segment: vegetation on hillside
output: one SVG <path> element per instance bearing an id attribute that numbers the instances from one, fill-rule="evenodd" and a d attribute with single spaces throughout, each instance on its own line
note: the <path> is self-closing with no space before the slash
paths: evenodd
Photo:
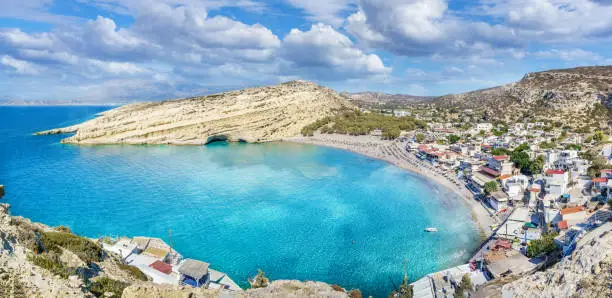
<path id="1" fill-rule="evenodd" d="M 40 238 L 46 250 L 61 253 L 61 248 L 67 249 L 73 252 L 83 261 L 89 263 L 102 261 L 102 248 L 91 240 L 68 233 L 60 232 L 42 232 Z"/>
<path id="2" fill-rule="evenodd" d="M 580 152 L 581 157 L 590 161 L 591 165 L 586 173 L 592 178 L 598 177 L 603 169 L 612 169 L 612 165 L 607 164 L 606 159 L 595 150 L 589 150 L 584 152 Z"/>
<path id="3" fill-rule="evenodd" d="M 265 272 L 264 272 L 260 269 L 258 269 L 258 271 L 257 275 L 253 278 L 249 278 L 248 280 L 251 286 L 251 288 L 260 288 L 267 287 L 270 283 L 269 279 L 265 276 Z"/>
<path id="4" fill-rule="evenodd" d="M 121 297 L 124 289 L 130 285 L 127 283 L 123 282 L 106 277 L 100 277 L 91 283 L 89 289 L 92 293 L 98 297 L 109 295 L 104 293 L 113 293 L 115 297 Z"/>
<path id="5" fill-rule="evenodd" d="M 133 277 L 138 280 L 145 281 L 149 280 L 148 279 L 147 275 L 145 274 L 137 267 L 125 264 L 119 264 L 119 268 L 124 271 L 126 272 Z"/>
<path id="6" fill-rule="evenodd" d="M 333 133 L 355 135 L 366 135 L 377 129 L 381 130 L 383 138 L 388 139 L 394 139 L 399 137 L 401 131 L 410 131 L 419 128 L 425 128 L 427 123 L 417 120 L 412 117 L 398 117 L 388 116 L 378 113 L 363 113 L 357 110 L 352 110 L 344 112 L 332 117 L 326 117 L 306 126 L 302 130 L 302 135 L 307 136 L 312 136 L 314 132 L 320 129 L 321 133 Z"/>

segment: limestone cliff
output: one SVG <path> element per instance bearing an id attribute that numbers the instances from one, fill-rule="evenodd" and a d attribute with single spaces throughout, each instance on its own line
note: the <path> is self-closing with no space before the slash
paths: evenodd
<path id="1" fill-rule="evenodd" d="M 277 85 L 233 91 L 206 96 L 159 102 L 143 103 L 128 105 L 104 112 L 99 117 L 75 126 L 44 131 L 36 134 L 52 134 L 72 132 L 76 134 L 62 141 L 66 143 L 87 144 L 164 144 L 193 145 L 204 144 L 214 140 L 258 142 L 274 141 L 298 135 L 303 127 L 321 118 L 332 115 L 339 110 L 353 107 L 345 97 L 330 89 L 306 81 L 294 81 Z"/>

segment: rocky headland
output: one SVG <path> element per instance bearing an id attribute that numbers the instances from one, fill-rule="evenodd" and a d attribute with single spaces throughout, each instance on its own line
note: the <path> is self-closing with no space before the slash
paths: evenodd
<path id="1" fill-rule="evenodd" d="M 156 144 L 199 145 L 218 140 L 256 142 L 276 141 L 288 137 L 299 135 L 302 128 L 324 117 L 334 115 L 337 111 L 354 107 L 343 96 L 328 88 L 304 81 L 292 81 L 278 85 L 245 89 L 206 96 L 156 102 L 132 104 L 103 112 L 96 118 L 74 126 L 54 129 L 36 133 L 40 135 L 66 133 L 76 133 L 61 141 L 65 143 L 84 144 Z"/>

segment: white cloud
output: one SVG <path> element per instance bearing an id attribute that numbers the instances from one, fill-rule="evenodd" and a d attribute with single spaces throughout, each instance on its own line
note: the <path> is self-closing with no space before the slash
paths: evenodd
<path id="1" fill-rule="evenodd" d="M 13 47 L 20 48 L 24 47 L 34 49 L 43 49 L 51 47 L 53 44 L 53 39 L 51 33 L 41 33 L 29 34 L 24 32 L 19 29 L 0 29 L 0 44 L 4 44 Z"/>
<path id="2" fill-rule="evenodd" d="M 551 50 L 541 51 L 536 51 L 533 55 L 540 58 L 553 59 L 560 59 L 566 61 L 583 61 L 587 62 L 589 61 L 593 62 L 604 61 L 605 59 L 600 55 L 596 53 L 590 51 L 586 51 L 582 49 L 570 49 L 566 50 L 552 49 Z"/>
<path id="3" fill-rule="evenodd" d="M 281 52 L 281 56 L 290 63 L 289 68 L 294 69 L 307 69 L 312 72 L 311 75 L 331 77 L 330 76 L 345 78 L 353 76 L 374 75 L 387 74 L 392 70 L 385 66 L 380 58 L 374 54 L 367 54 L 355 47 L 352 41 L 347 37 L 334 29 L 328 25 L 319 23 L 312 26 L 309 31 L 302 31 L 298 29 L 292 29 L 288 35 L 284 38 Z"/>
<path id="4" fill-rule="evenodd" d="M 424 56 L 433 55 L 455 57 L 462 57 L 471 55 L 490 56 L 495 55 L 499 49 L 512 49 L 519 48 L 523 45 L 511 29 L 502 26 L 460 19 L 449 9 L 446 0 L 360 0 L 359 5 L 359 11 L 349 17 L 345 29 L 367 47 L 387 49 L 398 55 L 415 56 Z"/>
<path id="5" fill-rule="evenodd" d="M 3 55 L 0 59 L 0 64 L 7 66 L 13 69 L 17 74 L 30 75 L 36 75 L 40 73 L 40 67 L 37 66 L 27 61 L 16 59 L 12 57 L 7 55 Z"/>

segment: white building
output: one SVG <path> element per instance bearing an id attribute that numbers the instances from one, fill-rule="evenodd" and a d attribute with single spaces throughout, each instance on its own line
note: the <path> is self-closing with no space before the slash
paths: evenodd
<path id="1" fill-rule="evenodd" d="M 411 116 L 411 113 L 407 111 L 399 110 L 394 110 L 393 113 L 395 117 L 400 117 Z"/>
<path id="2" fill-rule="evenodd" d="M 486 132 L 487 132 L 493 129 L 493 124 L 489 123 L 477 123 L 476 125 L 476 129 L 477 131 L 484 130 Z"/>
<path id="3" fill-rule="evenodd" d="M 554 170 L 550 169 L 545 171 L 544 180 L 545 178 L 545 190 L 548 194 L 556 196 L 560 196 L 568 192 L 567 186 L 569 182 L 569 177 L 568 173 L 564 170 Z"/>
<path id="4" fill-rule="evenodd" d="M 604 146 L 601 153 L 607 160 L 607 164 L 612 164 L 612 144 L 608 144 Z"/>

